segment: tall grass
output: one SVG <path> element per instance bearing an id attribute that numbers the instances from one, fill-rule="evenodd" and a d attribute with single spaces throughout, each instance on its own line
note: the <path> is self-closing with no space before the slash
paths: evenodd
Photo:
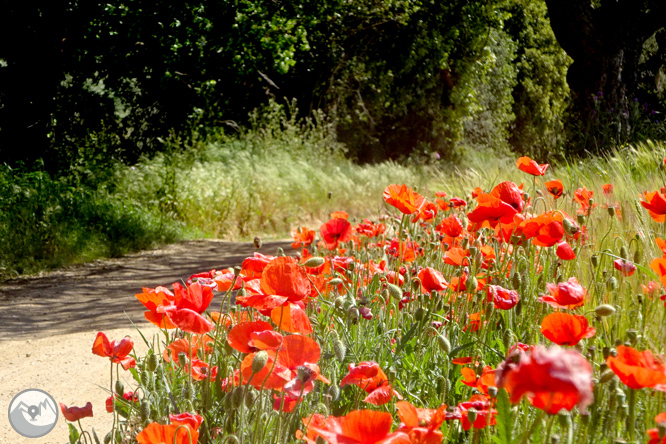
<path id="1" fill-rule="evenodd" d="M 333 121 L 320 114 L 311 119 L 297 121 L 292 103 L 285 106 L 273 103 L 254 114 L 248 129 L 226 127 L 204 136 L 175 137 L 166 141 L 163 153 L 132 166 L 106 161 L 82 165 L 63 177 L 53 177 L 39 169 L 30 171 L 0 167 L 0 269 L 0 276 L 6 277 L 103 257 L 115 256 L 161 243 L 197 236 L 244 240 L 255 236 L 284 237 L 300 224 L 316 228 L 333 211 L 344 209 L 355 219 L 378 216 L 383 211 L 382 190 L 390 183 L 407 183 L 429 196 L 440 190 L 463 197 L 478 185 L 488 189 L 501 180 L 524 181 L 524 174 L 516 170 L 513 158 L 499 157 L 491 151 L 469 153 L 462 163 L 454 164 L 431 161 L 402 165 L 392 162 L 361 166 L 345 157 L 345 148 L 337 142 Z M 590 158 L 553 167 L 549 175 L 560 178 L 569 191 L 581 186 L 594 187 L 607 182 L 615 183 L 615 197 L 624 208 L 638 194 L 659 185 L 658 165 L 663 157 L 664 145 L 645 144 L 635 147 L 624 147 L 605 157 Z M 627 216 L 623 223 L 639 228 L 644 222 L 636 216 Z M 525 190 L 530 192 L 531 183 L 525 183 Z"/>

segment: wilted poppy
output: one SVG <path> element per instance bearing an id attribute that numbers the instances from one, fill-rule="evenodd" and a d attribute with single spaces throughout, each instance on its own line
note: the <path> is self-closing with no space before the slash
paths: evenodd
<path id="1" fill-rule="evenodd" d="M 78 421 L 83 418 L 88 417 L 93 417 L 92 403 L 88 401 L 84 407 L 67 407 L 64 403 L 59 403 L 61 411 L 66 420 L 70 422 L 74 422 Z"/>
<path id="2" fill-rule="evenodd" d="M 430 267 L 423 267 L 419 272 L 418 277 L 421 282 L 422 290 L 423 292 L 440 291 L 444 290 L 448 288 L 448 284 L 445 279 L 441 272 Z"/>
<path id="3" fill-rule="evenodd" d="M 645 192 L 643 195 L 644 201 L 641 201 L 641 205 L 649 211 L 649 215 L 653 218 L 652 219 L 659 223 L 663 223 L 666 219 L 666 196 L 658 191 L 653 192 Z"/>
<path id="4" fill-rule="evenodd" d="M 526 396 L 532 405 L 551 414 L 556 414 L 562 409 L 570 411 L 576 406 L 583 412 L 593 401 L 593 371 L 589 362 L 577 351 L 554 346 L 547 348 L 540 346 L 535 346 L 530 352 L 514 351 L 496 368 L 496 383 L 499 388 L 505 388 L 508 392 L 512 403 L 518 403 L 522 396 Z"/>
<path id="5" fill-rule="evenodd" d="M 560 198 L 563 194 L 563 186 L 562 182 L 558 179 L 556 179 L 551 181 L 545 182 L 545 185 L 548 192 L 556 199 Z"/>
<path id="6" fill-rule="evenodd" d="M 576 256 L 574 251 L 571 247 L 568 242 L 562 241 L 557 244 L 556 254 L 560 259 L 569 261 L 575 259 Z"/>
<path id="7" fill-rule="evenodd" d="M 294 242 L 291 244 L 292 248 L 297 249 L 303 247 L 307 247 L 312 244 L 315 238 L 316 232 L 305 227 L 300 227 L 296 232 L 291 232 L 291 236 L 294 238 Z"/>
<path id="8" fill-rule="evenodd" d="M 555 308 L 566 308 L 570 309 L 582 306 L 584 304 L 586 292 L 584 288 L 580 285 L 575 277 L 571 277 L 568 281 L 557 283 L 548 283 L 546 286 L 550 294 L 538 298 L 539 301 L 546 303 Z"/>
<path id="9" fill-rule="evenodd" d="M 519 302 L 519 296 L 516 290 L 509 290 L 497 285 L 487 285 L 487 302 L 493 302 L 495 308 L 503 310 L 508 310 L 514 307 Z"/>
<path id="10" fill-rule="evenodd" d="M 518 169 L 531 175 L 538 176 L 543 176 L 548 168 L 550 164 L 539 164 L 535 161 L 528 157 L 525 156 L 518 159 L 516 165 Z"/>
<path id="11" fill-rule="evenodd" d="M 618 259 L 613 262 L 615 270 L 620 271 L 623 276 L 626 277 L 633 275 L 637 268 L 632 262 L 627 261 L 623 259 Z"/>
<path id="12" fill-rule="evenodd" d="M 311 421 L 308 427 L 308 432 L 321 437 L 331 444 L 409 444 L 411 440 L 407 434 L 402 432 L 389 433 L 393 422 L 391 413 L 366 410 L 355 410 L 342 417 L 329 417 L 321 421 Z"/>
<path id="13" fill-rule="evenodd" d="M 609 356 L 606 361 L 609 367 L 619 378 L 626 386 L 632 389 L 651 388 L 662 384 L 666 384 L 666 366 L 662 360 L 655 358 L 650 349 L 640 352 L 631 347 L 621 345 L 617 347 L 617 357 Z"/>
<path id="14" fill-rule="evenodd" d="M 425 202 L 425 198 L 414 191 L 410 188 L 403 184 L 404 185 L 390 185 L 386 187 L 383 193 L 383 197 L 386 203 L 395 207 L 404 214 L 412 214 L 420 210 Z"/>
<path id="15" fill-rule="evenodd" d="M 154 444 L 158 443 L 179 444 L 197 444 L 199 435 L 198 430 L 192 429 L 188 425 L 176 424 L 164 425 L 153 422 L 144 428 L 136 437 L 139 444 Z"/>
<path id="16" fill-rule="evenodd" d="M 541 332 L 546 338 L 559 345 L 565 345 L 574 346 L 582 339 L 593 337 L 596 332 L 595 328 L 589 326 L 587 318 L 584 316 L 558 312 L 549 315 L 544 318 L 541 324 Z"/>
<path id="17" fill-rule="evenodd" d="M 136 366 L 135 359 L 128 355 L 132 351 L 133 345 L 132 339 L 128 336 L 120 340 L 109 341 L 106 335 L 102 332 L 98 332 L 93 344 L 92 351 L 96 355 L 109 358 L 114 363 L 121 364 L 125 370 Z"/>
<path id="18" fill-rule="evenodd" d="M 322 225 L 320 228 L 320 233 L 327 249 L 332 250 L 338 248 L 339 243 L 351 240 L 352 236 L 352 225 L 345 219 L 336 218 L 330 220 Z"/>
<path id="19" fill-rule="evenodd" d="M 348 374 L 340 381 L 340 388 L 349 385 L 355 385 L 359 387 L 369 394 L 363 401 L 376 405 L 382 405 L 387 403 L 395 396 L 402 400 L 402 397 L 390 387 L 387 377 L 376 362 L 371 361 L 367 362 L 362 362 L 357 365 L 351 363 L 348 367 Z"/>

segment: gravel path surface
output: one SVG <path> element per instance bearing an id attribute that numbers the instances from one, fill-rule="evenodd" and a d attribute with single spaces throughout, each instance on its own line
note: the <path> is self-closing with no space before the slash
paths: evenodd
<path id="1" fill-rule="evenodd" d="M 23 390 L 33 388 L 45 391 L 64 404 L 82 406 L 88 401 L 92 401 L 94 417 L 82 419 L 82 425 L 89 430 L 94 427 L 101 440 L 111 427 L 111 415 L 105 411 L 104 402 L 108 395 L 109 360 L 92 354 L 91 347 L 98 331 L 104 331 L 111 340 L 128 335 L 133 337 L 138 355 L 144 355 L 146 347 L 132 323 L 149 339 L 159 331 L 143 319 L 144 308 L 134 297 L 144 287 L 169 286 L 174 282 L 186 279 L 194 273 L 240 265 L 243 259 L 256 251 L 251 243 L 234 243 L 216 240 L 198 240 L 185 242 L 120 258 L 94 262 L 32 277 L 16 279 L 0 284 L 0 412 L 0 443 L 16 443 L 45 444 L 69 442 L 67 424 L 61 414 L 54 430 L 43 438 L 24 438 L 12 429 L 5 414 L 13 397 Z M 278 246 L 290 251 L 289 241 L 265 242 L 260 252 L 274 255 Z M 131 375 L 126 373 L 126 386 L 130 386 Z"/>

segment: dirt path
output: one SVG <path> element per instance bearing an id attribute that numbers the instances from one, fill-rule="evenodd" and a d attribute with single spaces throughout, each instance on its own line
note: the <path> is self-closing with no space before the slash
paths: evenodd
<path id="1" fill-rule="evenodd" d="M 144 354 L 146 348 L 132 324 L 136 324 L 149 339 L 158 330 L 144 320 L 143 307 L 134 296 L 143 287 L 167 286 L 194 273 L 238 265 L 255 250 L 251 243 L 233 243 L 215 240 L 199 240 L 185 242 L 117 259 L 99 261 L 49 273 L 36 277 L 17 279 L 0 284 L 0 443 L 68 443 L 66 423 L 61 414 L 54 430 L 43 438 L 23 438 L 12 429 L 5 414 L 13 397 L 24 389 L 34 388 L 46 391 L 63 404 L 82 406 L 89 400 L 93 403 L 94 417 L 81 420 L 85 428 L 95 428 L 101 439 L 111 427 L 111 418 L 104 408 L 107 392 L 109 361 L 90 352 L 97 331 L 105 331 L 111 340 L 130 335 L 134 340 L 137 353 Z M 274 254 L 278 246 L 290 250 L 289 241 L 266 242 L 260 251 L 266 254 Z"/>

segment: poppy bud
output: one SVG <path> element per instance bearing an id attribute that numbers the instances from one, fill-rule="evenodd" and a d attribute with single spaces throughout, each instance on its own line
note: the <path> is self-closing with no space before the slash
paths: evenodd
<path id="1" fill-rule="evenodd" d="M 257 352 L 253 358 L 251 367 L 252 373 L 258 373 L 266 366 L 268 359 L 268 353 L 264 350 L 260 350 L 262 351 Z"/>
<path id="2" fill-rule="evenodd" d="M 340 393 L 339 387 L 335 384 L 331 384 L 331 385 L 328 389 L 328 394 L 331 398 L 332 401 L 336 401 L 339 397 Z"/>
<path id="3" fill-rule="evenodd" d="M 638 340 L 640 337 L 640 335 L 638 335 L 638 331 L 634 329 L 630 329 L 626 332 L 629 340 L 632 344 L 636 344 Z"/>
<path id="4" fill-rule="evenodd" d="M 325 259 L 321 257 L 310 257 L 304 264 L 305 267 L 310 268 L 316 268 L 324 264 L 325 263 Z"/>
<path id="5" fill-rule="evenodd" d="M 607 211 L 610 217 L 614 217 L 615 215 L 615 208 L 612 206 L 608 206 L 607 209 Z"/>
<path id="6" fill-rule="evenodd" d="M 249 387 L 249 388 L 246 394 L 245 393 L 244 403 L 247 408 L 249 408 L 252 406 L 258 395 L 257 391 L 252 387 Z"/>
<path id="7" fill-rule="evenodd" d="M 255 237 L 253 241 L 254 245 L 254 246 L 257 250 L 261 248 L 263 244 L 263 241 L 261 237 Z"/>
<path id="8" fill-rule="evenodd" d="M 151 372 L 155 371 L 156 368 L 158 364 L 158 358 L 156 354 L 154 353 L 150 353 L 146 359 L 146 369 Z"/>
<path id="9" fill-rule="evenodd" d="M 518 290 L 520 289 L 522 282 L 522 276 L 518 273 L 514 273 L 512 277 L 512 281 L 513 289 Z"/>
<path id="10" fill-rule="evenodd" d="M 402 296 L 402 291 L 399 287 L 394 284 L 389 283 L 387 287 L 389 292 L 390 296 L 396 299 L 400 299 Z"/>
<path id="11" fill-rule="evenodd" d="M 523 302 L 523 298 L 520 298 L 515 306 L 515 312 L 517 316 L 520 316 L 522 314 Z"/>
<path id="12" fill-rule="evenodd" d="M 421 282 L 419 278 L 414 278 L 411 283 L 412 291 L 417 292 L 420 290 L 421 286 Z"/>
<path id="13" fill-rule="evenodd" d="M 604 317 L 612 315 L 616 312 L 616 309 L 612 306 L 608 304 L 601 304 L 594 309 L 595 314 L 598 316 Z"/>
<path id="14" fill-rule="evenodd" d="M 623 245 L 620 250 L 620 257 L 624 259 L 627 259 L 628 257 L 628 251 L 626 247 L 626 246 Z"/>
<path id="15" fill-rule="evenodd" d="M 573 236 L 574 235 L 579 231 L 579 227 L 571 220 L 566 217 L 564 217 L 562 223 L 563 227 L 565 231 L 569 236 Z"/>
<path id="16" fill-rule="evenodd" d="M 439 334 L 441 335 L 437 335 L 437 341 L 440 348 L 447 354 L 451 351 L 451 344 L 449 340 L 443 335 Z"/>
<path id="17" fill-rule="evenodd" d="M 592 265 L 596 268 L 599 264 L 599 256 L 595 254 L 590 257 L 590 258 Z"/>
<path id="18" fill-rule="evenodd" d="M 530 194 L 526 192 L 524 193 L 523 194 L 523 200 L 526 202 L 528 202 L 530 198 Z"/>
<path id="19" fill-rule="evenodd" d="M 233 392 L 229 393 L 227 393 L 224 397 L 223 402 L 225 410 L 231 410 L 233 406 L 233 399 L 232 401 L 233 396 Z"/>
<path id="20" fill-rule="evenodd" d="M 187 365 L 188 360 L 187 355 L 185 352 L 180 352 L 178 355 L 178 361 L 179 365 L 183 366 L 183 367 Z"/>
<path id="21" fill-rule="evenodd" d="M 356 306 L 352 306 L 348 309 L 347 313 L 347 317 L 349 321 L 353 324 L 356 324 L 358 321 L 360 316 L 360 312 L 358 308 Z"/>
<path id="22" fill-rule="evenodd" d="M 346 356 L 346 345 L 341 340 L 336 338 L 333 343 L 334 355 L 335 353 L 336 358 L 339 362 L 343 362 Z"/>
<path id="23" fill-rule="evenodd" d="M 224 341 L 223 343 L 224 351 L 227 356 L 232 354 L 234 351 L 233 347 L 227 342 L 229 341 Z"/>
<path id="24" fill-rule="evenodd" d="M 144 399 L 141 403 L 140 408 L 140 417 L 142 421 L 143 422 L 147 421 L 150 416 L 151 412 L 151 405 L 149 401 Z"/>
<path id="25" fill-rule="evenodd" d="M 238 409 L 244 401 L 245 390 L 244 387 L 236 387 L 232 393 L 231 401 L 232 407 L 232 409 Z"/>
<path id="26" fill-rule="evenodd" d="M 343 307 L 345 300 L 345 298 L 341 296 L 340 296 L 335 299 L 335 307 L 336 309 L 340 309 Z"/>
<path id="27" fill-rule="evenodd" d="M 607 285 L 610 290 L 617 290 L 619 286 L 619 284 L 617 278 L 614 276 L 612 276 L 609 280 Z"/>
<path id="28" fill-rule="evenodd" d="M 615 374 L 612 370 L 608 369 L 601 373 L 601 374 L 599 378 L 599 383 L 602 384 L 607 382 L 611 380 L 615 375 Z"/>
<path id="29" fill-rule="evenodd" d="M 472 424 L 476 421 L 478 414 L 477 410 L 474 408 L 472 407 L 468 409 L 467 414 L 468 419 L 471 424 Z"/>
<path id="30" fill-rule="evenodd" d="M 642 258 L 642 254 L 641 250 L 637 248 L 635 252 L 634 251 L 633 261 L 634 263 L 638 263 L 640 262 Z"/>
<path id="31" fill-rule="evenodd" d="M 334 278 L 329 281 L 329 285 L 334 286 L 338 285 L 343 283 L 343 280 L 340 278 Z"/>
<path id="32" fill-rule="evenodd" d="M 465 285 L 467 289 L 468 292 L 475 292 L 478 286 L 478 282 L 476 278 L 473 274 L 470 274 L 467 278 Z"/>
<path id="33" fill-rule="evenodd" d="M 115 385 L 115 390 L 119 397 L 120 396 L 122 399 L 124 392 L 124 385 L 120 379 L 117 379 Z"/>
<path id="34" fill-rule="evenodd" d="M 514 334 L 513 333 L 511 329 L 507 329 L 504 331 L 503 338 L 503 344 L 506 350 L 508 350 L 513 343 Z"/>
<path id="35" fill-rule="evenodd" d="M 347 266 L 347 269 L 350 271 L 354 271 L 355 269 L 356 264 L 353 262 L 349 262 Z"/>
<path id="36" fill-rule="evenodd" d="M 568 429 L 571 425 L 572 422 L 570 413 L 563 409 L 558 412 L 558 421 L 560 425 L 563 429 Z"/>
<path id="37" fill-rule="evenodd" d="M 426 314 L 426 310 L 422 307 L 419 307 L 414 313 L 414 317 L 415 321 L 419 322 L 423 320 Z"/>

